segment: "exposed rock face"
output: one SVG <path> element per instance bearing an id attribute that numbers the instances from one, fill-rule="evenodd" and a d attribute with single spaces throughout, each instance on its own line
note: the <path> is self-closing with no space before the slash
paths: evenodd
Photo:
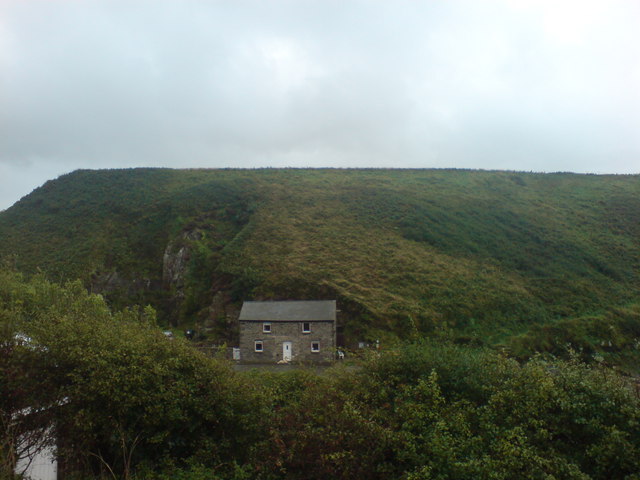
<path id="1" fill-rule="evenodd" d="M 174 287 L 179 292 L 184 286 L 184 279 L 191 252 L 191 242 L 199 240 L 203 237 L 202 231 L 194 230 L 190 230 L 182 233 L 178 238 L 171 241 L 166 248 L 163 257 L 163 282 L 166 287 Z"/>
<path id="2" fill-rule="evenodd" d="M 203 245 L 199 242 L 210 240 L 212 250 L 221 249 L 222 245 L 215 245 L 216 232 L 207 225 L 191 225 L 168 243 L 164 251 L 162 261 L 162 278 L 148 278 L 134 275 L 130 278 L 114 270 L 97 273 L 92 279 L 91 290 L 97 293 L 121 295 L 143 302 L 150 298 L 162 319 L 173 325 L 177 325 L 186 319 L 194 321 L 197 327 L 227 341 L 233 341 L 237 336 L 234 328 L 239 308 L 233 305 L 227 279 L 216 277 L 212 271 L 197 271 L 194 285 L 193 261 Z M 200 288 L 208 283 L 209 293 L 194 289 Z M 145 297 L 145 292 L 155 291 L 151 297 Z"/>
<path id="3" fill-rule="evenodd" d="M 171 242 L 165 251 L 163 258 L 163 283 L 166 285 L 172 285 L 179 289 L 183 287 L 184 283 L 184 275 L 189 257 L 189 248 L 184 245 L 180 247 L 174 253 Z"/>

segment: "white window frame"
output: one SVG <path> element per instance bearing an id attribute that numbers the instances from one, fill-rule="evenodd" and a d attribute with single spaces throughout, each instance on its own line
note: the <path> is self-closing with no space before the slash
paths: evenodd
<path id="1" fill-rule="evenodd" d="M 263 327 L 262 332 L 268 334 L 272 332 L 272 326 L 271 322 L 263 322 Z"/>
<path id="2" fill-rule="evenodd" d="M 311 333 L 311 322 L 303 322 L 302 325 L 302 332 L 303 334 L 307 334 Z M 305 329 L 305 325 L 308 325 L 308 329 Z"/>
<path id="3" fill-rule="evenodd" d="M 264 342 L 261 340 L 255 340 L 254 343 L 254 351 L 257 353 L 263 353 L 264 351 Z M 258 349 L 258 344 L 260 347 L 260 349 Z"/>
<path id="4" fill-rule="evenodd" d="M 320 341 L 318 340 L 314 341 L 312 341 L 310 345 L 312 354 L 313 353 L 319 353 L 320 351 Z M 314 349 L 314 344 L 317 344 L 317 349 Z"/>

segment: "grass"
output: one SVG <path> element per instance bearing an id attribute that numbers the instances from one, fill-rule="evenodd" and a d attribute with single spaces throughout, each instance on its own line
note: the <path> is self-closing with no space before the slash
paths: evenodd
<path id="1" fill-rule="evenodd" d="M 639 301 L 640 225 L 640 177 L 452 170 L 345 170 L 323 169 L 199 170 L 135 169 L 131 170 L 77 171 L 44 185 L 0 215 L 0 254 L 17 256 L 18 267 L 31 273 L 40 267 L 53 278 L 81 278 L 88 284 L 105 272 L 116 271 L 131 282 L 111 297 L 117 302 L 151 302 L 167 317 L 207 316 L 208 303 L 216 290 L 229 291 L 232 299 L 338 298 L 349 337 L 357 338 L 381 329 L 401 336 L 442 334 L 474 338 L 493 344 L 529 332 L 532 326 L 601 314 Z M 205 234 L 198 247 L 207 253 L 190 265 L 190 312 L 171 307 L 171 291 L 161 288 L 163 254 L 169 242 L 178 242 L 184 233 L 197 230 Z M 136 279 L 146 279 L 157 288 L 134 288 Z"/>

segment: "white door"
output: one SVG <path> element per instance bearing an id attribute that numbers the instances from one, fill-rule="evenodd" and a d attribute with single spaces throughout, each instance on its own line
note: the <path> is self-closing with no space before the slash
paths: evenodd
<path id="1" fill-rule="evenodd" d="M 283 342 L 283 360 L 286 361 L 290 361 L 292 357 L 292 342 Z"/>

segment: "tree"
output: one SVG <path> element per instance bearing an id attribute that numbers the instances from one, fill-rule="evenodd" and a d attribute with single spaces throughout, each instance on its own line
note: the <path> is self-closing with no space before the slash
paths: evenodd
<path id="1" fill-rule="evenodd" d="M 24 306 L 32 292 L 23 281 L 20 275 L 10 270 L 0 270 L 0 472 L 2 476 L 10 476 L 20 461 L 28 467 L 28 461 L 38 453 L 54 444 L 55 431 L 52 427 L 59 407 L 59 390 L 49 377 L 50 369 L 45 360 L 44 350 L 18 328 L 24 317 Z"/>
<path id="2" fill-rule="evenodd" d="M 182 341 L 166 339 L 154 324 L 153 310 L 134 308 L 112 313 L 100 296 L 89 294 L 78 281 L 58 286 L 38 276 L 26 281 L 16 276 L 13 283 L 3 283 L 0 274 L 0 308 L 13 313 L 2 318 L 5 329 L 22 331 L 32 339 L 35 349 L 12 349 L 14 353 L 4 365 L 3 400 L 5 417 L 26 406 L 38 407 L 64 400 L 60 406 L 52 410 L 60 442 L 58 449 L 68 468 L 94 473 L 107 472 L 126 478 L 143 465 L 161 466 L 165 463 L 179 463 L 195 458 L 224 470 L 247 458 L 246 446 L 254 440 L 259 424 L 256 417 L 260 412 L 259 399 L 248 385 L 241 384 L 225 362 L 205 357 Z M 37 388 L 38 372 L 46 373 L 47 389 Z M 26 388 L 32 378 L 34 388 Z"/>

